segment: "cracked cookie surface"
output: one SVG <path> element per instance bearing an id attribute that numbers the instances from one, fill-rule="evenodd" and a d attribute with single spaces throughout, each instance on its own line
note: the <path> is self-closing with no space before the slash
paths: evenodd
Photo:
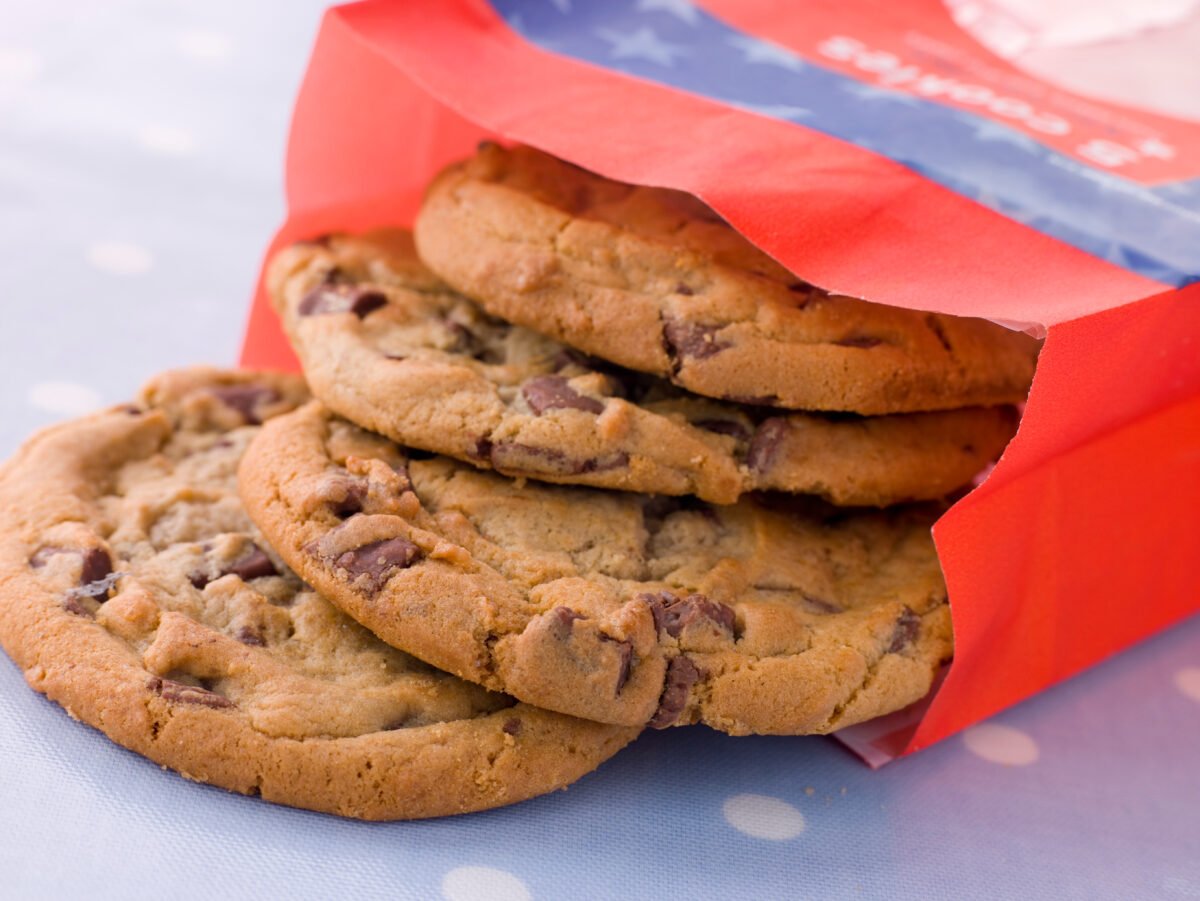
<path id="1" fill-rule="evenodd" d="M 588 772 L 634 737 L 636 730 L 595 724 L 530 707 L 430 667 L 374 637 L 289 571 L 248 518 L 236 494 L 236 465 L 259 423 L 308 399 L 302 381 L 289 376 L 192 370 L 163 375 L 145 388 L 138 402 L 49 429 L 30 440 L 0 472 L 0 641 L 34 688 L 119 743 L 193 779 L 285 804 L 371 820 L 434 816 L 495 807 L 561 787 Z"/>
<path id="2" fill-rule="evenodd" d="M 605 179 L 528 147 L 507 148 L 485 143 L 474 158 L 447 168 L 430 186 L 416 224 L 416 242 L 423 260 L 457 290 L 481 303 L 488 312 L 625 367 L 665 377 L 700 395 L 788 408 L 879 414 L 1014 403 L 1023 400 L 1031 382 L 1038 345 L 1033 339 L 985 321 L 893 308 L 824 292 L 802 282 L 747 241 L 697 198 L 677 191 L 636 186 Z"/>
<path id="3" fill-rule="evenodd" d="M 281 555 L 303 578 L 386 641 L 459 676 L 544 707 L 604 722 L 657 726 L 701 722 L 734 734 L 826 732 L 903 707 L 927 693 L 936 670 L 951 654 L 951 629 L 945 589 L 929 529 L 938 511 L 924 507 L 862 512 L 780 495 L 749 496 L 730 506 L 574 487 L 516 483 L 447 458 L 412 452 L 350 423 L 314 402 L 267 424 L 251 444 L 240 468 L 240 489 L 247 509 Z"/>
<path id="4" fill-rule="evenodd" d="M 1010 406 L 871 417 L 810 415 L 737 405 L 690 394 L 659 378 L 605 364 L 530 330 L 495 319 L 432 275 L 416 258 L 408 231 L 382 230 L 358 237 L 336 236 L 295 245 L 278 253 L 269 268 L 268 288 L 315 395 L 338 414 L 407 446 L 449 455 L 514 477 L 669 495 L 693 494 L 716 503 L 731 503 L 747 491 L 768 489 L 821 495 L 835 504 L 885 506 L 899 501 L 940 498 L 965 484 L 1001 451 L 1016 429 L 1016 414 Z"/>

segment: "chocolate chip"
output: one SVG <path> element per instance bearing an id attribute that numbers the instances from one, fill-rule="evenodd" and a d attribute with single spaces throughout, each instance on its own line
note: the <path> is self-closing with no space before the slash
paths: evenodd
<path id="1" fill-rule="evenodd" d="M 468 455 L 473 459 L 482 461 L 491 459 L 493 448 L 493 443 L 486 435 L 477 439 L 473 447 L 468 451 Z"/>
<path id="2" fill-rule="evenodd" d="M 671 725 L 677 721 L 685 706 L 691 688 L 701 677 L 701 672 L 691 660 L 683 656 L 672 658 L 668 665 L 664 685 L 657 710 L 648 723 L 650 727 L 660 729 Z"/>
<path id="3" fill-rule="evenodd" d="M 189 685 L 168 679 L 156 678 L 150 680 L 147 686 L 167 701 L 206 707 L 214 709 L 229 708 L 235 706 L 231 700 L 205 688 Z"/>
<path id="4" fill-rule="evenodd" d="M 696 293 L 692 288 L 685 283 L 681 282 L 675 286 L 675 293 L 684 296 L 692 296 Z"/>
<path id="5" fill-rule="evenodd" d="M 887 649 L 887 653 L 897 653 L 915 641 L 919 635 L 921 622 L 920 617 L 910 608 L 905 606 L 895 625 L 890 644 Z"/>
<path id="6" fill-rule="evenodd" d="M 364 478 L 347 475 L 343 476 L 336 476 L 322 487 L 336 498 L 329 501 L 329 506 L 332 512 L 341 518 L 345 518 L 362 511 L 369 494 L 369 485 Z"/>
<path id="7" fill-rule="evenodd" d="M 247 581 L 268 576 L 278 575 L 278 571 L 269 557 L 258 546 L 253 546 L 249 553 L 225 570 L 223 574 L 234 574 Z"/>
<path id="8" fill-rule="evenodd" d="M 275 402 L 281 399 L 278 391 L 271 387 L 256 385 L 235 385 L 210 389 L 210 393 L 228 407 L 240 413 L 245 422 L 250 425 L 259 425 L 262 421 L 257 409 L 262 405 Z"/>
<path id="9" fill-rule="evenodd" d="M 194 587 L 202 589 L 211 582 L 230 574 L 236 575 L 245 581 L 279 574 L 271 559 L 255 544 L 250 551 L 239 560 L 221 570 L 211 577 L 205 571 L 194 571 L 187 577 Z M 206 546 L 203 550 L 207 551 L 211 549 Z"/>
<path id="10" fill-rule="evenodd" d="M 522 727 L 522 721 L 518 718 L 510 718 L 505 720 L 502 726 L 502 731 L 511 736 L 515 737 L 520 734 Z"/>
<path id="11" fill-rule="evenodd" d="M 110 572 L 104 577 L 87 582 L 82 582 L 80 586 L 69 590 L 68 595 L 77 598 L 90 598 L 102 603 L 107 600 L 112 589 L 124 574 L 117 572 Z"/>
<path id="12" fill-rule="evenodd" d="M 676 362 L 684 358 L 705 359 L 733 346 L 729 343 L 717 340 L 715 336 L 722 326 L 685 322 L 668 318 L 663 320 L 662 337 L 664 347 L 669 357 Z"/>
<path id="13" fill-rule="evenodd" d="M 802 603 L 813 612 L 829 615 L 843 612 L 844 608 L 837 604 L 828 600 L 808 594 L 804 593 L 801 596 Z"/>
<path id="14" fill-rule="evenodd" d="M 604 404 L 596 399 L 581 395 L 572 388 L 565 377 L 551 375 L 530 378 L 522 387 L 522 394 L 532 410 L 539 416 L 547 410 L 569 408 L 597 414 L 603 412 Z"/>
<path id="15" fill-rule="evenodd" d="M 762 473 L 772 464 L 780 445 L 787 433 L 789 427 L 786 419 L 779 417 L 771 417 L 760 423 L 756 429 L 746 454 L 746 464 L 750 469 Z"/>
<path id="16" fill-rule="evenodd" d="M 857 335 L 853 335 L 831 342 L 838 346 L 865 349 L 872 348 L 884 343 L 882 339 L 873 336 Z"/>
<path id="17" fill-rule="evenodd" d="M 308 293 L 302 300 L 298 308 L 298 315 L 305 316 L 333 314 L 350 312 L 362 319 L 372 312 L 387 304 L 387 298 L 382 292 L 351 283 L 341 283 L 334 281 L 327 281 Z M 329 277 L 336 279 L 338 274 L 334 271 Z"/>
<path id="18" fill-rule="evenodd" d="M 102 604 L 109 600 L 112 589 L 124 574 L 112 571 L 111 559 L 108 553 L 100 548 L 79 549 L 61 548 L 42 548 L 30 562 L 36 567 L 43 565 L 49 557 L 62 553 L 80 554 L 81 560 L 81 572 L 79 586 L 67 590 L 62 599 L 62 606 L 70 614 L 92 617 L 92 611 L 82 603 L 86 598 Z"/>
<path id="19" fill-rule="evenodd" d="M 79 585 L 84 586 L 104 579 L 112 573 L 112 561 L 107 551 L 100 547 L 80 548 L 47 545 L 38 549 L 29 559 L 30 566 L 35 569 L 43 568 L 51 558 L 65 554 L 79 555 L 81 562 Z"/>
<path id="20" fill-rule="evenodd" d="M 574 348 L 562 347 L 551 359 L 551 365 L 555 373 L 570 366 L 574 366 L 590 370 L 594 368 L 592 359 Z"/>
<path id="21" fill-rule="evenodd" d="M 573 459 L 557 449 L 537 447 L 516 442 L 501 442 L 493 445 L 490 452 L 490 460 L 496 469 L 520 474 L 541 475 L 575 475 L 607 471 L 628 466 L 629 458 L 625 452 L 617 452 L 600 458 Z"/>
<path id="22" fill-rule="evenodd" d="M 725 394 L 727 395 L 722 395 L 722 399 L 730 402 L 753 406 L 774 406 L 778 401 L 777 395 L 762 395 L 758 396 Z"/>
<path id="23" fill-rule="evenodd" d="M 550 628 L 556 638 L 563 641 L 570 636 L 575 621 L 588 618 L 566 606 L 557 606 L 550 611 Z"/>
<path id="24" fill-rule="evenodd" d="M 62 606 L 65 611 L 74 615 L 92 618 L 93 614 L 81 604 L 77 598 L 69 593 L 62 599 Z"/>
<path id="25" fill-rule="evenodd" d="M 686 627 L 700 621 L 707 620 L 733 635 L 736 619 L 734 611 L 726 605 L 710 601 L 704 594 L 694 593 L 682 598 L 669 591 L 655 592 L 638 596 L 649 604 L 656 629 L 678 639 Z"/>
<path id="26" fill-rule="evenodd" d="M 368 591 L 374 593 L 381 589 L 394 574 L 413 565 L 422 555 L 421 548 L 404 538 L 396 537 L 370 543 L 341 554 L 333 561 L 335 566 L 349 574 L 353 582 L 362 578 Z"/>
<path id="27" fill-rule="evenodd" d="M 940 318 L 935 314 L 928 314 L 925 318 L 925 324 L 935 336 L 939 342 L 948 353 L 953 353 L 953 348 L 945 332 Z"/>
<path id="28" fill-rule="evenodd" d="M 695 426 L 714 433 L 733 437 L 739 441 L 745 441 L 750 438 L 750 431 L 741 423 L 733 420 L 723 419 L 703 419 L 692 422 Z"/>
<path id="29" fill-rule="evenodd" d="M 601 639 L 617 646 L 620 662 L 615 689 L 615 695 L 619 695 L 630 678 L 633 660 L 633 650 L 632 643 L 628 640 L 617 639 L 601 633 Z"/>
<path id="30" fill-rule="evenodd" d="M 266 643 L 262 633 L 251 627 L 244 626 L 239 628 L 235 636 L 240 643 L 250 646 L 264 647 Z"/>

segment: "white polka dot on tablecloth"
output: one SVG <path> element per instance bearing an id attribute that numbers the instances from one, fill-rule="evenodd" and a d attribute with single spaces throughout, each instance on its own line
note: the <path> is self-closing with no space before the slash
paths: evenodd
<path id="1" fill-rule="evenodd" d="M 179 35 L 177 45 L 181 52 L 194 59 L 213 62 L 225 60 L 232 55 L 233 43 L 228 36 L 220 32 L 196 29 L 187 31 Z"/>
<path id="2" fill-rule="evenodd" d="M 154 153 L 172 156 L 184 156 L 190 154 L 194 148 L 194 143 L 191 133 L 185 129 L 166 125 L 148 124 L 140 128 L 137 133 L 137 138 L 142 147 Z"/>
<path id="3" fill-rule="evenodd" d="M 81 384 L 63 381 L 46 381 L 34 384 L 27 390 L 27 401 L 31 406 L 47 412 L 67 416 L 82 415 L 95 410 L 103 405 L 103 398 L 95 389 Z"/>
<path id="4" fill-rule="evenodd" d="M 149 271 L 153 265 L 153 257 L 145 247 L 133 243 L 118 241 L 99 241 L 88 245 L 85 256 L 92 266 L 107 273 L 121 275 L 138 275 Z"/>
<path id="5" fill-rule="evenodd" d="M 464 866 L 448 871 L 443 878 L 441 888 L 443 897 L 448 901 L 531 901 L 531 895 L 527 887 L 518 877 L 507 871 L 485 866 Z"/>
<path id="6" fill-rule="evenodd" d="M 803 832 L 806 824 L 802 813 L 793 805 L 779 798 L 757 794 L 740 794 L 729 797 L 723 804 L 722 810 L 725 820 L 735 829 L 754 838 L 781 841 L 795 838 Z"/>
<path id="7" fill-rule="evenodd" d="M 42 57 L 33 49 L 18 47 L 0 47 L 0 83 L 9 82 L 22 82 L 31 80 L 39 75 L 43 67 Z"/>
<path id="8" fill-rule="evenodd" d="M 1200 667 L 1186 667 L 1176 672 L 1174 678 L 1175 685 L 1183 695 L 1195 701 L 1200 702 Z"/>
<path id="9" fill-rule="evenodd" d="M 1032 764 L 1039 759 L 1039 749 L 1035 740 L 1023 731 L 1010 727 L 992 723 L 984 723 L 965 730 L 962 735 L 963 740 L 969 750 L 977 756 L 990 762 L 1008 766 L 1022 766 Z"/>

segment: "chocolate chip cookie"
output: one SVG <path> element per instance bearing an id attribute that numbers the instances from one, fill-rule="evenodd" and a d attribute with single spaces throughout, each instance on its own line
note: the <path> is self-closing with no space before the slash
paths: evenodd
<path id="1" fill-rule="evenodd" d="M 381 642 L 290 572 L 245 515 L 236 493 L 236 465 L 260 422 L 307 399 L 301 381 L 288 377 L 195 370 L 163 376 L 146 388 L 138 402 L 48 430 L 30 440 L 0 474 L 0 640 L 34 687 L 122 745 L 195 779 L 281 803 L 369 819 L 426 817 L 494 807 L 562 787 L 592 769 L 631 739 L 637 730 L 595 724 L 530 707 L 440 672 Z"/>
<path id="2" fill-rule="evenodd" d="M 734 734 L 825 732 L 903 707 L 928 692 L 934 673 L 951 654 L 951 626 L 944 583 L 929 530 L 937 511 L 921 507 L 866 512 L 839 510 L 816 501 L 780 495 L 748 496 L 735 505 L 713 506 L 699 501 L 513 481 L 446 458 L 411 452 L 345 421 L 315 402 L 265 424 L 242 460 L 239 484 L 248 511 L 282 556 L 303 578 L 384 640 L 459 676 L 540 706 L 604 722 L 657 726 L 701 722 Z"/>
<path id="3" fill-rule="evenodd" d="M 488 143 L 471 160 L 447 168 L 430 186 L 416 225 L 416 244 L 423 260 L 457 290 L 478 301 L 488 312 L 620 365 L 667 378 L 694 392 L 712 397 L 787 408 L 879 414 L 1014 403 L 1024 399 L 1031 381 L 1038 344 L 1032 339 L 985 321 L 891 308 L 821 291 L 799 280 L 743 238 L 697 198 L 676 191 L 630 185 L 602 178 L 528 147 L 505 148 Z"/>
<path id="4" fill-rule="evenodd" d="M 533 331 L 495 319 L 432 275 L 416 258 L 408 231 L 383 230 L 360 237 L 336 236 L 287 248 L 275 257 L 267 275 L 270 292 L 316 396 L 338 414 L 410 447 L 446 454 L 511 476 L 667 495 L 693 494 L 716 503 L 733 503 L 744 491 L 767 489 L 818 494 L 839 505 L 888 505 L 899 501 L 941 497 L 962 486 L 998 455 L 1015 431 L 1016 411 L 1006 406 L 872 417 L 790 414 L 716 401 L 683 391 L 663 379 L 604 364 Z"/>

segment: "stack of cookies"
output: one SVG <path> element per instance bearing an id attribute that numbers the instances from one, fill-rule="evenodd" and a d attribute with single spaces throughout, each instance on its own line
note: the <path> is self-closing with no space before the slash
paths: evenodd
<path id="1" fill-rule="evenodd" d="M 119 742 L 193 778 L 290 804 L 367 818 L 434 816 L 507 804 L 569 784 L 627 744 L 643 728 L 703 723 L 732 734 L 820 734 L 895 710 L 921 698 L 953 651 L 949 607 L 929 528 L 942 510 L 1006 445 L 1033 374 L 1037 343 L 987 322 L 895 309 L 823 292 L 800 281 L 748 243 L 694 196 L 609 181 L 533 150 L 487 144 L 431 184 L 413 235 L 399 229 L 324 238 L 287 247 L 269 265 L 268 288 L 306 377 L 193 370 L 158 377 L 134 403 L 35 436 L 0 475 L 0 639 L 34 686 Z"/>

